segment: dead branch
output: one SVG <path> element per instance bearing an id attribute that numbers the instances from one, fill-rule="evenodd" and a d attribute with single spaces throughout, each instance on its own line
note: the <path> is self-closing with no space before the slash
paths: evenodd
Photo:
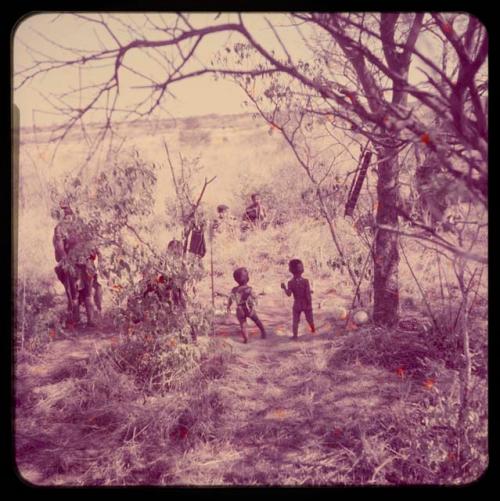
<path id="1" fill-rule="evenodd" d="M 429 303 L 427 299 L 426 295 L 418 280 L 408 259 L 404 250 L 401 240 L 400 239 L 399 243 L 403 256 L 408 267 L 417 286 L 418 287 L 427 310 L 430 316 L 435 327 L 441 336 L 443 335 L 438 323 L 436 320 Z"/>
<path id="2" fill-rule="evenodd" d="M 467 252 L 458 247 L 448 243 L 444 243 L 439 241 L 430 239 L 424 235 L 412 233 L 408 233 L 392 227 L 385 225 L 378 225 L 376 226 L 390 232 L 397 233 L 401 236 L 404 236 L 412 238 L 426 241 L 439 246 L 447 250 L 453 254 L 462 258 L 479 262 L 480 263 L 485 264 L 489 263 L 487 257 L 478 255 L 473 253 Z"/>

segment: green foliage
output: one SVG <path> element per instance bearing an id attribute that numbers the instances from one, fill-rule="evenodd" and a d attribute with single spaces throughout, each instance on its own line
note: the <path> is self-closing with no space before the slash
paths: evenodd
<path id="1" fill-rule="evenodd" d="M 201 260 L 195 257 L 189 256 L 183 258 L 171 256 L 151 258 L 140 271 L 140 279 L 129 287 L 116 291 L 117 301 L 120 306 L 115 316 L 115 323 L 122 333 L 128 335 L 136 326 L 152 335 L 161 334 L 170 330 L 182 333 L 186 331 L 188 325 L 201 330 L 205 329 L 205 323 L 195 323 L 195 317 L 199 314 L 204 318 L 202 309 L 196 300 L 195 287 L 205 274 Z"/>
<path id="2" fill-rule="evenodd" d="M 319 218 L 323 216 L 323 212 L 318 194 L 320 194 L 329 216 L 332 218 L 343 215 L 344 206 L 347 201 L 348 187 L 345 183 L 341 183 L 340 176 L 335 176 L 329 186 L 321 186 L 320 188 L 310 187 L 302 192 L 301 196 L 305 212 L 312 217 Z"/>
<path id="3" fill-rule="evenodd" d="M 107 261 L 106 265 L 107 271 L 119 281 L 124 279 L 125 271 L 130 281 L 142 263 L 153 252 L 138 237 L 141 231 L 147 228 L 148 218 L 152 215 L 154 203 L 154 191 L 157 179 L 155 165 L 144 161 L 136 150 L 117 156 L 112 166 L 89 180 L 78 177 L 68 177 L 65 182 L 64 193 L 57 194 L 57 190 L 53 187 L 53 198 L 64 197 L 68 199 L 74 212 L 86 222 Z"/>
<path id="4" fill-rule="evenodd" d="M 166 254 L 154 248 L 142 235 L 148 235 L 147 222 L 153 211 L 156 176 L 156 165 L 145 162 L 136 151 L 116 160 L 113 166 L 88 182 L 83 182 L 78 178 L 68 179 L 65 185 L 70 187 L 65 194 L 74 210 L 88 225 L 104 257 L 104 263 L 99 262 L 101 274 L 105 276 L 111 295 L 111 316 L 121 342 L 109 349 L 120 370 L 134 375 L 136 382 L 152 391 L 166 391 L 182 370 L 188 370 L 198 361 L 197 348 L 189 345 L 190 340 L 207 333 L 212 322 L 207 310 L 196 300 L 195 287 L 205 274 L 201 260 L 191 256 L 184 258 Z M 186 198 L 180 201 L 179 211 L 184 214 L 191 200 L 191 175 L 197 169 L 199 158 L 186 163 L 181 179 L 181 189 Z"/>

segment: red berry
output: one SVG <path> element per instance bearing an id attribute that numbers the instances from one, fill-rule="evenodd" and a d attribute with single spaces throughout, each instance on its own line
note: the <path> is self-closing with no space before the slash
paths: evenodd
<path id="1" fill-rule="evenodd" d="M 421 140 L 424 144 L 428 145 L 430 142 L 430 137 L 428 133 L 426 132 L 421 136 Z"/>
<path id="2" fill-rule="evenodd" d="M 444 22 L 442 25 L 442 29 L 444 33 L 448 33 L 449 34 L 453 32 L 453 28 L 452 27 L 448 22 Z"/>

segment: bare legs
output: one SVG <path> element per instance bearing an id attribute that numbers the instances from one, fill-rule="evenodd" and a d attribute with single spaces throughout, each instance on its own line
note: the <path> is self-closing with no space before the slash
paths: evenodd
<path id="1" fill-rule="evenodd" d="M 248 316 L 258 327 L 261 333 L 261 339 L 265 339 L 267 336 L 265 329 L 261 321 L 255 312 Z M 244 343 L 248 343 L 247 322 L 246 317 L 239 316 L 238 321 L 239 319 L 241 331 Z"/>
<path id="2" fill-rule="evenodd" d="M 301 310 L 297 309 L 292 309 L 292 323 L 293 339 L 298 339 L 298 329 L 300 318 L 302 311 L 304 312 L 306 320 L 309 325 L 311 332 L 313 333 L 315 332 L 315 328 L 312 309 Z"/>

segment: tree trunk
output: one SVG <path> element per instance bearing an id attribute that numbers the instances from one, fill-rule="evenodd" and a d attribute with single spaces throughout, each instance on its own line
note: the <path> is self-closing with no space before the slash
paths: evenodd
<path id="1" fill-rule="evenodd" d="M 399 262 L 398 241 L 398 234 L 387 230 L 379 230 L 376 236 L 374 258 L 374 300 L 373 319 L 376 324 L 387 326 L 392 326 L 398 321 L 399 294 L 398 285 L 398 266 Z M 398 215 L 396 209 L 398 201 L 398 165 L 397 156 L 393 156 L 393 152 L 388 149 L 378 151 L 379 159 L 383 158 L 378 167 L 378 181 L 377 185 L 378 203 L 376 218 L 377 224 L 398 228 Z"/>

